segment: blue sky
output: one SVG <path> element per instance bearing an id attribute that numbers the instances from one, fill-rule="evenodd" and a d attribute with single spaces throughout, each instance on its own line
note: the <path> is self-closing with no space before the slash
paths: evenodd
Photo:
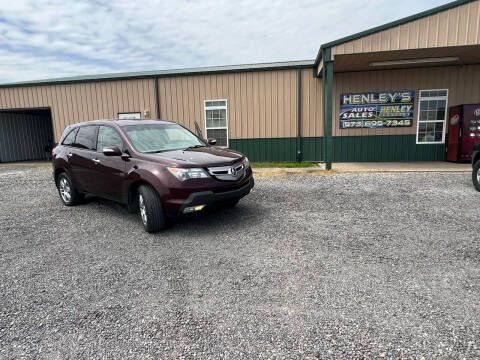
<path id="1" fill-rule="evenodd" d="M 444 0 L 411 0 L 395 1 L 377 0 L 369 1 L 347 0 L 326 1 L 318 0 L 173 0 L 151 1 L 120 0 L 108 1 L 93 0 L 85 1 L 51 0 L 0 0 L 0 83 L 78 75 L 132 71 L 136 71 L 277 61 L 313 59 L 319 47 L 323 43 L 449 2 Z"/>

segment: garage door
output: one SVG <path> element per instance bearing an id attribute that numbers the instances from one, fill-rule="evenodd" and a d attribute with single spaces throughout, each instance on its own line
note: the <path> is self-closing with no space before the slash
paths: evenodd
<path id="1" fill-rule="evenodd" d="M 29 109 L 25 110 L 14 110 L 8 111 L 0 110 L 0 162 L 7 162 L 33 160 L 45 160 L 49 158 L 49 154 L 48 149 L 52 147 L 53 143 L 53 131 L 50 110 L 42 109 Z"/>

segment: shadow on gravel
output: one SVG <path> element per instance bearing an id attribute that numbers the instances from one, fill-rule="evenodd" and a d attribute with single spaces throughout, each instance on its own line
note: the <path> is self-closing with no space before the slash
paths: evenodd
<path id="1" fill-rule="evenodd" d="M 207 208 L 198 213 L 184 215 L 174 218 L 169 218 L 167 228 L 158 234 L 164 234 L 180 232 L 185 232 L 185 230 L 190 230 L 194 231 L 198 234 L 205 232 L 210 233 L 213 228 L 226 227 L 233 230 L 235 229 L 248 228 L 268 219 L 270 210 L 256 203 L 245 200 L 239 202 L 235 207 L 220 205 L 213 207 Z M 143 231 L 139 215 L 135 213 L 129 213 L 125 206 L 116 202 L 98 197 L 88 195 L 79 207 L 103 207 L 113 217 L 123 217 L 133 222 L 138 223 L 139 231 Z"/>

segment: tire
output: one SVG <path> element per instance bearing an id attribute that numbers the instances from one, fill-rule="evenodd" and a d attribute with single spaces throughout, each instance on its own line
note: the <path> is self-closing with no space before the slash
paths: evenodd
<path id="1" fill-rule="evenodd" d="M 138 197 L 139 211 L 145 231 L 149 233 L 154 233 L 159 231 L 165 228 L 166 223 L 162 204 L 160 199 L 156 191 L 151 187 L 147 185 L 141 185 L 138 190 Z"/>
<path id="2" fill-rule="evenodd" d="M 477 191 L 480 191 L 480 160 L 479 160 L 475 162 L 474 167 L 473 165 L 472 178 L 473 184 Z"/>
<path id="3" fill-rule="evenodd" d="M 58 182 L 58 191 L 61 199 L 64 205 L 68 206 L 72 206 L 76 205 L 81 202 L 83 198 L 83 194 L 79 193 L 75 188 L 70 178 L 67 173 L 63 172 L 58 177 L 57 184 Z"/>

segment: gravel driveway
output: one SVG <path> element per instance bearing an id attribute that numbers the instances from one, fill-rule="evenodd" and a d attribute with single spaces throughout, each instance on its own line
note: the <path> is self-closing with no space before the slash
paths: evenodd
<path id="1" fill-rule="evenodd" d="M 0 358 L 161 358 L 288 359 L 345 358 L 480 358 L 480 193 L 474 192 L 469 173 L 376 173 L 258 179 L 254 191 L 234 209 L 214 211 L 178 222 L 163 233 L 153 236 L 144 232 L 139 218 L 115 203 L 94 198 L 79 207 L 67 208 L 61 204 L 47 168 L 1 167 L 0 172 Z"/>

